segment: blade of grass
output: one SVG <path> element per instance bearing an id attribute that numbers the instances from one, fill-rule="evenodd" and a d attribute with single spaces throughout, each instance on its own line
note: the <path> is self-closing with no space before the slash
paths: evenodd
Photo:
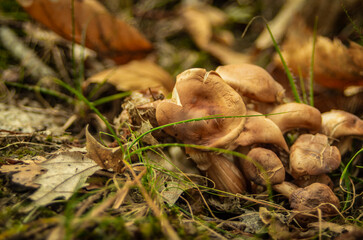
<path id="1" fill-rule="evenodd" d="M 257 117 L 273 115 L 277 115 L 286 113 L 288 112 L 282 112 L 280 113 L 267 114 L 251 115 L 231 116 L 227 116 L 213 115 L 205 117 L 199 118 L 189 119 L 176 122 L 167 124 L 153 128 L 150 130 L 145 132 L 136 138 L 129 146 L 127 150 L 130 151 L 133 146 L 143 137 L 148 134 L 154 131 L 167 127 L 179 124 L 187 123 L 197 121 L 207 120 L 225 118 L 240 118 L 253 117 Z"/>
<path id="2" fill-rule="evenodd" d="M 276 41 L 274 37 L 268 24 L 268 22 L 264 17 L 260 16 L 256 16 L 251 19 L 243 32 L 241 37 L 243 38 L 252 22 L 257 19 L 260 18 L 264 21 L 266 28 L 268 31 L 272 41 L 275 49 L 279 56 L 286 74 L 287 76 L 296 102 L 301 103 L 301 100 L 297 90 L 296 85 L 294 81 L 294 79 L 284 59 Z"/>
<path id="3" fill-rule="evenodd" d="M 13 82 L 4 81 L 5 85 L 9 86 L 16 87 L 24 89 L 31 91 L 39 92 L 45 94 L 56 97 L 60 99 L 64 100 L 68 103 L 73 104 L 75 104 L 75 100 L 72 98 L 60 92 L 46 88 L 41 87 L 36 85 L 37 86 L 32 86 L 30 85 Z"/>
<path id="4" fill-rule="evenodd" d="M 61 79 L 54 78 L 54 81 L 58 84 L 66 89 L 75 95 L 79 100 L 83 102 L 91 109 L 95 112 L 106 125 L 112 135 L 120 146 L 122 146 L 122 144 L 121 140 L 116 134 L 112 127 L 108 121 L 99 111 L 94 105 L 94 104 L 87 99 L 81 92 L 77 91 L 77 90 L 66 83 L 60 80 Z"/>
<path id="5" fill-rule="evenodd" d="M 266 26 L 267 29 L 269 33 L 275 49 L 279 56 L 283 66 L 286 74 L 288 78 L 295 100 L 297 103 L 301 103 L 301 101 L 295 84 L 294 79 L 284 59 L 276 41 L 275 40 L 273 35 L 266 20 L 263 18 L 265 22 Z"/>
<path id="6" fill-rule="evenodd" d="M 347 202 L 346 200 L 343 209 L 344 210 L 347 208 L 348 204 L 349 201 L 348 201 L 351 195 L 349 184 L 350 184 L 349 173 L 349 168 L 354 159 L 362 152 L 363 152 L 363 148 L 362 148 L 358 151 L 357 151 L 347 164 L 344 169 L 341 175 L 339 183 L 340 187 L 343 191 L 347 193 Z M 344 179 L 344 184 L 347 189 L 344 188 L 342 183 Z"/>
<path id="7" fill-rule="evenodd" d="M 314 24 L 313 40 L 312 47 L 312 52 L 310 65 L 309 74 L 309 78 L 310 86 L 309 91 L 310 105 L 313 106 L 314 106 L 314 93 L 313 89 L 314 75 L 314 67 L 315 49 L 316 39 L 317 33 L 318 17 L 316 16 Z"/>
<path id="8" fill-rule="evenodd" d="M 212 151 L 225 154 L 228 154 L 236 157 L 243 158 L 251 162 L 260 170 L 262 175 L 263 175 L 266 182 L 266 186 L 269 194 L 270 203 L 272 207 L 276 207 L 272 200 L 272 187 L 266 172 L 262 166 L 258 163 L 245 155 L 241 153 L 229 150 L 218 148 L 199 145 L 192 144 L 172 143 L 167 143 L 163 144 L 158 144 L 145 147 L 139 148 L 132 152 L 131 153 L 127 152 L 125 158 L 124 156 L 124 160 L 125 164 L 130 165 L 127 161 L 132 155 L 137 154 L 144 151 L 156 148 L 170 147 L 172 146 L 187 147 L 202 150 Z M 222 192 L 222 193 L 231 195 L 236 196 L 236 195 L 229 193 L 223 191 L 217 190 L 218 192 Z M 256 200 L 251 200 L 254 201 L 258 201 Z"/>
<path id="9" fill-rule="evenodd" d="M 348 11 L 343 3 L 343 1 L 339 1 L 341 2 L 341 6 L 343 9 L 345 13 L 352 25 L 354 30 L 355 30 L 357 34 L 358 32 L 361 42 L 362 45 L 363 43 L 363 35 L 361 29 L 353 20 L 349 14 Z"/>
<path id="10" fill-rule="evenodd" d="M 122 92 L 124 93 L 119 93 L 109 96 L 108 96 L 98 99 L 94 101 L 93 100 L 93 105 L 96 106 L 112 101 L 118 99 L 126 97 L 131 95 L 131 92 Z"/>

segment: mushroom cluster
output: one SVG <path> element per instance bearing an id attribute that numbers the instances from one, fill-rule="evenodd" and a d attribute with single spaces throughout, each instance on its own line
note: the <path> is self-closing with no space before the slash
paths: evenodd
<path id="1" fill-rule="evenodd" d="M 325 215 L 336 214 L 339 207 L 339 200 L 332 191 L 332 182 L 327 175 L 339 167 L 341 160 L 341 155 L 339 150 L 334 144 L 333 140 L 346 135 L 363 136 L 363 121 L 351 114 L 341 111 L 337 111 L 321 114 L 319 110 L 306 104 L 291 102 L 286 104 L 285 90 L 267 71 L 260 67 L 249 64 L 238 64 L 218 67 L 215 71 L 208 72 L 204 69 L 196 68 L 187 70 L 178 75 L 171 99 L 165 99 L 159 102 L 156 107 L 156 119 L 159 126 L 190 119 L 208 117 L 208 119 L 197 121 L 190 121 L 164 128 L 165 132 L 179 141 L 186 144 L 192 144 L 237 151 L 246 155 L 246 158 L 234 159 L 214 151 L 186 148 L 185 151 L 196 164 L 200 171 L 204 174 L 213 182 L 216 189 L 233 193 L 242 193 L 251 191 L 254 185 L 265 186 L 269 184 L 276 191 L 289 198 L 291 209 L 302 210 L 319 208 Z M 290 148 L 285 140 L 284 134 L 293 130 L 299 135 Z M 274 107 L 271 111 L 261 113 L 256 111 L 258 103 L 267 104 Z M 331 114 L 337 114 L 342 117 L 337 118 Z"/>

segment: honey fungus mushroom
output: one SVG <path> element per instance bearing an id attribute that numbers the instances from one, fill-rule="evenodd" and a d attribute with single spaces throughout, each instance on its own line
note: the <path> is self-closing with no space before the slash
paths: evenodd
<path id="1" fill-rule="evenodd" d="M 176 84 L 174 88 L 171 100 L 164 100 L 159 103 L 156 110 L 156 118 L 159 125 L 163 125 L 184 120 L 196 118 L 207 117 L 212 115 L 227 116 L 241 116 L 246 114 L 246 108 L 241 96 L 226 83 L 222 79 L 216 72 L 212 71 L 208 72 L 204 69 L 198 68 L 187 70 L 177 76 Z M 243 128 L 245 122 L 245 118 L 219 118 L 214 119 L 190 122 L 171 126 L 164 129 L 168 134 L 185 143 L 202 145 L 212 147 L 223 147 L 227 148 L 230 143 L 238 137 Z"/>
<path id="2" fill-rule="evenodd" d="M 257 184 L 265 186 L 268 184 L 275 184 L 282 183 L 285 179 L 285 169 L 281 161 L 276 154 L 272 151 L 268 149 L 258 147 L 252 149 L 248 154 L 246 159 L 240 159 L 240 164 L 244 175 L 248 180 L 252 181 Z"/>
<path id="3" fill-rule="evenodd" d="M 363 136 L 363 120 L 362 120 L 353 114 L 340 110 L 332 110 L 322 114 L 322 133 L 326 135 L 330 138 L 336 139 L 347 136 Z"/>
<path id="4" fill-rule="evenodd" d="M 213 71 L 208 72 L 204 69 L 196 68 L 185 71 L 177 76 L 177 80 L 173 92 L 171 100 L 163 100 L 157 105 L 156 112 L 156 118 L 159 125 L 163 125 L 184 120 L 196 118 L 207 117 L 212 115 L 225 116 L 242 116 L 246 114 L 246 108 L 240 95 L 226 83 L 222 79 L 217 73 Z M 219 147 L 228 149 L 233 143 L 243 129 L 246 118 L 216 118 L 179 124 L 164 128 L 165 132 L 184 143 L 202 145 L 209 147 Z M 240 193 L 245 191 L 245 186 L 242 174 L 238 168 L 231 162 L 222 156 L 212 152 L 187 148 L 186 151 L 195 162 L 200 170 L 206 173 L 216 185 L 218 189 L 235 193 Z"/>
<path id="5" fill-rule="evenodd" d="M 315 133 L 319 131 L 321 127 L 322 119 L 321 114 L 319 110 L 311 106 L 301 103 L 290 102 L 285 104 L 279 105 L 273 109 L 270 113 L 275 115 L 268 115 L 268 118 L 274 122 L 281 130 L 284 133 L 291 130 L 296 129 L 307 129 L 312 132 Z"/>
<path id="6" fill-rule="evenodd" d="M 219 66 L 215 71 L 231 86 L 238 92 L 242 95 L 254 100 L 262 102 L 281 102 L 285 95 L 285 89 L 276 81 L 273 78 L 266 70 L 256 65 L 248 64 L 229 64 L 231 65 Z"/>
<path id="7" fill-rule="evenodd" d="M 291 147 L 290 160 L 290 174 L 296 179 L 303 176 L 310 175 L 317 175 L 329 173 L 336 169 L 340 166 L 341 160 L 341 156 L 339 151 L 337 147 L 329 145 L 328 138 L 326 135 L 320 134 L 319 133 L 315 135 L 309 134 L 304 134 L 299 137 Z"/>
<path id="8" fill-rule="evenodd" d="M 317 215 L 317 209 L 321 209 L 322 213 L 323 218 L 328 215 L 337 215 L 340 207 L 338 198 L 331 189 L 331 188 L 324 184 L 320 183 L 314 183 L 304 188 L 300 188 L 292 183 L 286 181 L 279 184 L 273 185 L 273 189 L 277 192 L 280 193 L 289 199 L 290 207 L 295 210 L 304 213 Z"/>
<path id="9" fill-rule="evenodd" d="M 234 143 L 236 146 L 243 147 L 250 146 L 256 144 L 267 144 L 274 145 L 279 147 L 289 153 L 289 149 L 281 131 L 277 125 L 269 119 L 262 115 L 258 112 L 250 110 L 248 110 L 247 113 L 248 116 L 254 116 L 252 117 L 247 117 L 243 130 L 235 141 Z"/>

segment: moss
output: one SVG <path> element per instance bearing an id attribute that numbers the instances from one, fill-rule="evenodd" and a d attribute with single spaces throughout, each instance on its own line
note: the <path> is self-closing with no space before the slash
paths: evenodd
<path id="1" fill-rule="evenodd" d="M 3 16 L 11 18 L 15 20 L 23 20 L 21 21 L 29 20 L 29 16 L 28 15 L 16 1 L 12 0 L 1 0 L 0 3 L 0 11 Z"/>

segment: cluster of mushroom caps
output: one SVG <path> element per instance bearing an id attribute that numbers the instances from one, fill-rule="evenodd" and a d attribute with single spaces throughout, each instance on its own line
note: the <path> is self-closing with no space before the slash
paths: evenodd
<path id="1" fill-rule="evenodd" d="M 300 211 L 310 210 L 319 207 L 324 216 L 337 213 L 339 208 L 339 200 L 332 190 L 332 182 L 327 174 L 339 168 L 341 160 L 341 154 L 337 147 L 332 145 L 334 140 L 347 135 L 363 135 L 363 121 L 354 115 L 343 111 L 333 110 L 322 115 L 318 109 L 305 104 L 292 102 L 283 104 L 285 97 L 285 90 L 268 72 L 261 67 L 249 64 L 221 66 L 214 71 L 197 68 L 187 70 L 178 75 L 171 99 L 166 99 L 158 103 L 156 107 L 156 119 L 159 125 L 163 125 L 184 120 L 213 116 L 217 118 L 179 124 L 164 128 L 165 132 L 185 144 L 193 144 L 236 151 L 247 155 L 248 158 L 232 159 L 215 151 L 202 150 L 194 148 L 186 148 L 186 152 L 199 168 L 215 185 L 216 189 L 233 193 L 244 193 L 250 191 L 254 185 L 271 185 L 273 189 L 289 198 L 291 208 Z M 284 134 L 294 129 L 304 129 L 304 133 L 299 136 L 290 148 L 284 139 Z M 265 116 L 255 110 L 259 103 L 267 103 L 274 108 Z M 229 116 L 248 116 L 246 117 L 227 117 Z M 294 181 L 286 181 L 287 177 Z"/>

